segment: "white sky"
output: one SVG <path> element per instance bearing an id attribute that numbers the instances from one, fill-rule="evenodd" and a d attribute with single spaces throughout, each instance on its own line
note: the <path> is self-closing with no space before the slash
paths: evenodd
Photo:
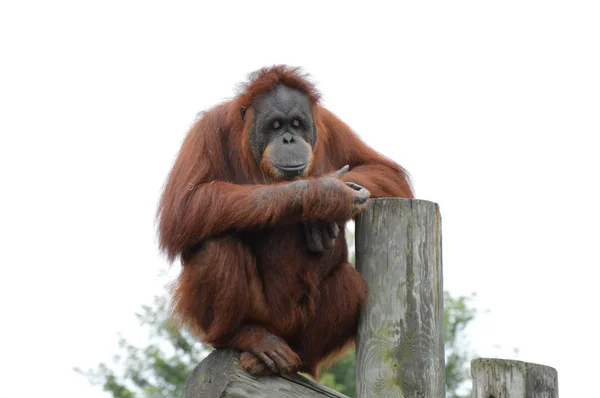
<path id="1" fill-rule="evenodd" d="M 583 397 L 598 389 L 598 258 L 600 213 L 598 136 L 600 132 L 600 3 L 593 1 L 476 1 L 388 3 L 378 2 L 217 2 L 189 4 L 170 2 L 3 1 L 0 5 L 0 304 L 0 396 L 107 397 L 72 370 L 72 366 L 90 367 L 116 352 L 117 332 L 144 341 L 132 313 L 161 290 L 166 263 L 156 252 L 154 214 L 161 187 L 182 139 L 197 112 L 232 95 L 235 86 L 252 70 L 279 62 L 301 66 L 318 82 L 327 106 L 353 127 L 369 144 L 405 166 L 412 173 L 418 197 L 440 203 L 443 218 L 445 287 L 456 295 L 478 292 L 477 307 L 491 311 L 479 317 L 471 329 L 472 348 L 481 356 L 499 356 L 547 364 L 558 369 L 561 397 Z"/>

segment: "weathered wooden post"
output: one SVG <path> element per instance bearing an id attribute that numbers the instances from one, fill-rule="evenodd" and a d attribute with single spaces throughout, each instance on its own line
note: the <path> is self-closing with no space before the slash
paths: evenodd
<path id="1" fill-rule="evenodd" d="M 512 360 L 481 358 L 471 361 L 471 372 L 473 380 L 472 398 L 558 398 L 558 380 L 557 371 L 553 368 L 548 366 Z"/>
<path id="2" fill-rule="evenodd" d="M 239 354 L 233 350 L 215 350 L 196 367 L 188 379 L 184 398 L 314 398 L 348 398 L 346 396 L 297 374 L 289 376 L 272 376 L 254 377 L 243 370 L 238 365 Z"/>
<path id="3" fill-rule="evenodd" d="M 441 233 L 441 219 L 438 205 L 428 201 L 390 198 L 371 200 L 370 209 L 360 215 L 356 224 L 356 256 L 357 268 L 369 285 L 368 302 L 361 315 L 357 341 L 357 398 L 404 397 L 444 398 L 445 392 L 442 262 Z"/>

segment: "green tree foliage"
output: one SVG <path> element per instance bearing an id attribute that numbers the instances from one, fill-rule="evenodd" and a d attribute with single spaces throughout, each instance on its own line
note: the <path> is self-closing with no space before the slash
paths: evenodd
<path id="1" fill-rule="evenodd" d="M 179 330 L 169 315 L 166 296 L 157 296 L 152 306 L 142 306 L 142 311 L 136 315 L 140 323 L 149 332 L 150 340 L 146 346 L 135 346 L 121 336 L 119 340 L 119 354 L 114 356 L 112 367 L 104 363 L 99 364 L 96 369 L 85 371 L 76 368 L 76 371 L 86 376 L 91 383 L 99 385 L 115 398 L 181 398 L 183 394 L 187 378 L 194 368 L 211 350 L 199 344 L 186 328 Z M 445 292 L 444 297 L 444 304 L 446 372 L 447 398 L 457 398 L 469 396 L 469 391 L 464 387 L 468 378 L 468 367 L 470 358 L 468 354 L 468 345 L 464 338 L 464 329 L 474 318 L 477 312 L 471 305 L 471 297 L 460 296 L 456 298 Z M 355 349 L 349 349 L 338 361 L 328 368 L 322 369 L 319 375 L 321 383 L 351 397 L 355 396 L 356 385 L 355 376 Z M 354 241 L 352 231 L 348 231 L 347 235 L 352 262 L 354 263 Z"/>
<path id="2" fill-rule="evenodd" d="M 149 332 L 149 340 L 146 346 L 135 346 L 122 337 L 119 338 L 119 353 L 113 357 L 113 366 L 109 367 L 106 363 L 100 363 L 96 369 L 86 371 L 76 368 L 77 372 L 85 375 L 92 384 L 100 385 L 115 398 L 179 398 L 183 396 L 186 381 L 188 376 L 199 361 L 208 354 L 209 350 L 204 347 L 185 328 L 180 331 L 173 320 L 169 315 L 166 296 L 157 296 L 151 306 L 143 306 L 141 312 L 136 314 L 140 324 Z"/>
<path id="3" fill-rule="evenodd" d="M 445 357 L 445 374 L 447 393 L 447 398 L 459 398 L 466 395 L 458 393 L 469 378 L 469 368 L 470 356 L 468 350 L 468 345 L 464 337 L 464 331 L 467 326 L 474 318 L 476 314 L 475 310 L 471 305 L 471 301 L 475 295 L 467 296 L 460 296 L 456 298 L 451 297 L 448 292 L 444 292 L 444 325 Z"/>
<path id="4" fill-rule="evenodd" d="M 195 366 L 211 351 L 204 347 L 185 329 L 179 331 L 169 314 L 167 308 L 167 300 L 163 295 L 155 298 L 153 305 L 143 307 L 141 312 L 136 315 L 140 322 L 149 333 L 150 339 L 146 346 L 135 346 L 120 336 L 119 343 L 119 354 L 114 356 L 112 366 L 102 362 L 96 369 L 85 371 L 77 368 L 76 371 L 86 376 L 92 384 L 99 385 L 114 398 L 182 398 L 187 378 Z M 471 298 L 462 296 L 455 299 L 446 292 L 445 297 L 445 342 L 447 398 L 456 398 L 468 396 L 468 390 L 462 388 L 468 377 L 468 347 L 464 340 L 464 329 L 475 316 L 475 311 L 470 305 Z M 349 349 L 331 368 L 321 369 L 320 382 L 351 397 L 355 396 L 355 350 Z"/>

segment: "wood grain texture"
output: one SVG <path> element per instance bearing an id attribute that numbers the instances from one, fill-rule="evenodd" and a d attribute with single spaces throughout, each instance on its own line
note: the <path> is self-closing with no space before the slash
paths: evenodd
<path id="1" fill-rule="evenodd" d="M 558 380 L 557 371 L 553 368 L 548 366 L 512 360 L 481 358 L 471 361 L 471 370 L 473 381 L 472 398 L 558 398 Z"/>
<path id="2" fill-rule="evenodd" d="M 369 209 L 358 217 L 356 224 L 356 256 L 357 268 L 368 283 L 369 291 L 367 306 L 362 311 L 357 340 L 357 398 L 397 397 L 412 397 L 441 398 L 445 396 L 442 260 L 441 242 L 441 219 L 438 205 L 428 201 L 409 199 L 384 198 L 371 200 Z"/>
<path id="3" fill-rule="evenodd" d="M 238 367 L 239 353 L 233 350 L 215 350 L 196 367 L 188 379 L 184 398 L 246 398 L 250 397 L 263 398 L 305 398 L 309 397 L 338 398 L 348 398 L 348 397 L 300 375 L 254 377 Z"/>

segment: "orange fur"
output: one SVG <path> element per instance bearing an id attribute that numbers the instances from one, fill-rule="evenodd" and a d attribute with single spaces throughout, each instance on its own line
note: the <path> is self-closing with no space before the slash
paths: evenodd
<path id="1" fill-rule="evenodd" d="M 351 170 L 340 178 L 362 185 L 371 192 L 371 197 L 414 197 L 407 175 L 400 166 L 365 145 L 348 126 L 319 104 L 320 94 L 299 70 L 281 65 L 255 71 L 238 96 L 203 113 L 187 135 L 167 180 L 159 206 L 159 228 L 160 246 L 171 261 L 180 256 L 184 267 L 174 289 L 173 310 L 204 342 L 221 347 L 231 346 L 245 351 L 264 342 L 268 333 L 278 336 L 299 356 L 303 370 L 315 375 L 320 362 L 353 342 L 359 310 L 366 299 L 366 283 L 349 263 L 343 229 L 333 248 L 320 256 L 307 252 L 299 222 L 314 219 L 345 223 L 352 214 L 348 210 L 352 205 L 344 192 L 330 188 L 323 177 L 348 164 Z M 272 90 L 278 83 L 304 91 L 311 98 L 317 130 L 317 143 L 314 147 L 310 170 L 295 183 L 277 182 L 268 165 L 260 165 L 249 150 L 249 131 L 254 116 L 253 103 L 259 96 Z M 253 355 L 246 355 L 246 361 L 256 368 Z M 248 107 L 243 121 L 240 115 L 241 106 Z"/>

